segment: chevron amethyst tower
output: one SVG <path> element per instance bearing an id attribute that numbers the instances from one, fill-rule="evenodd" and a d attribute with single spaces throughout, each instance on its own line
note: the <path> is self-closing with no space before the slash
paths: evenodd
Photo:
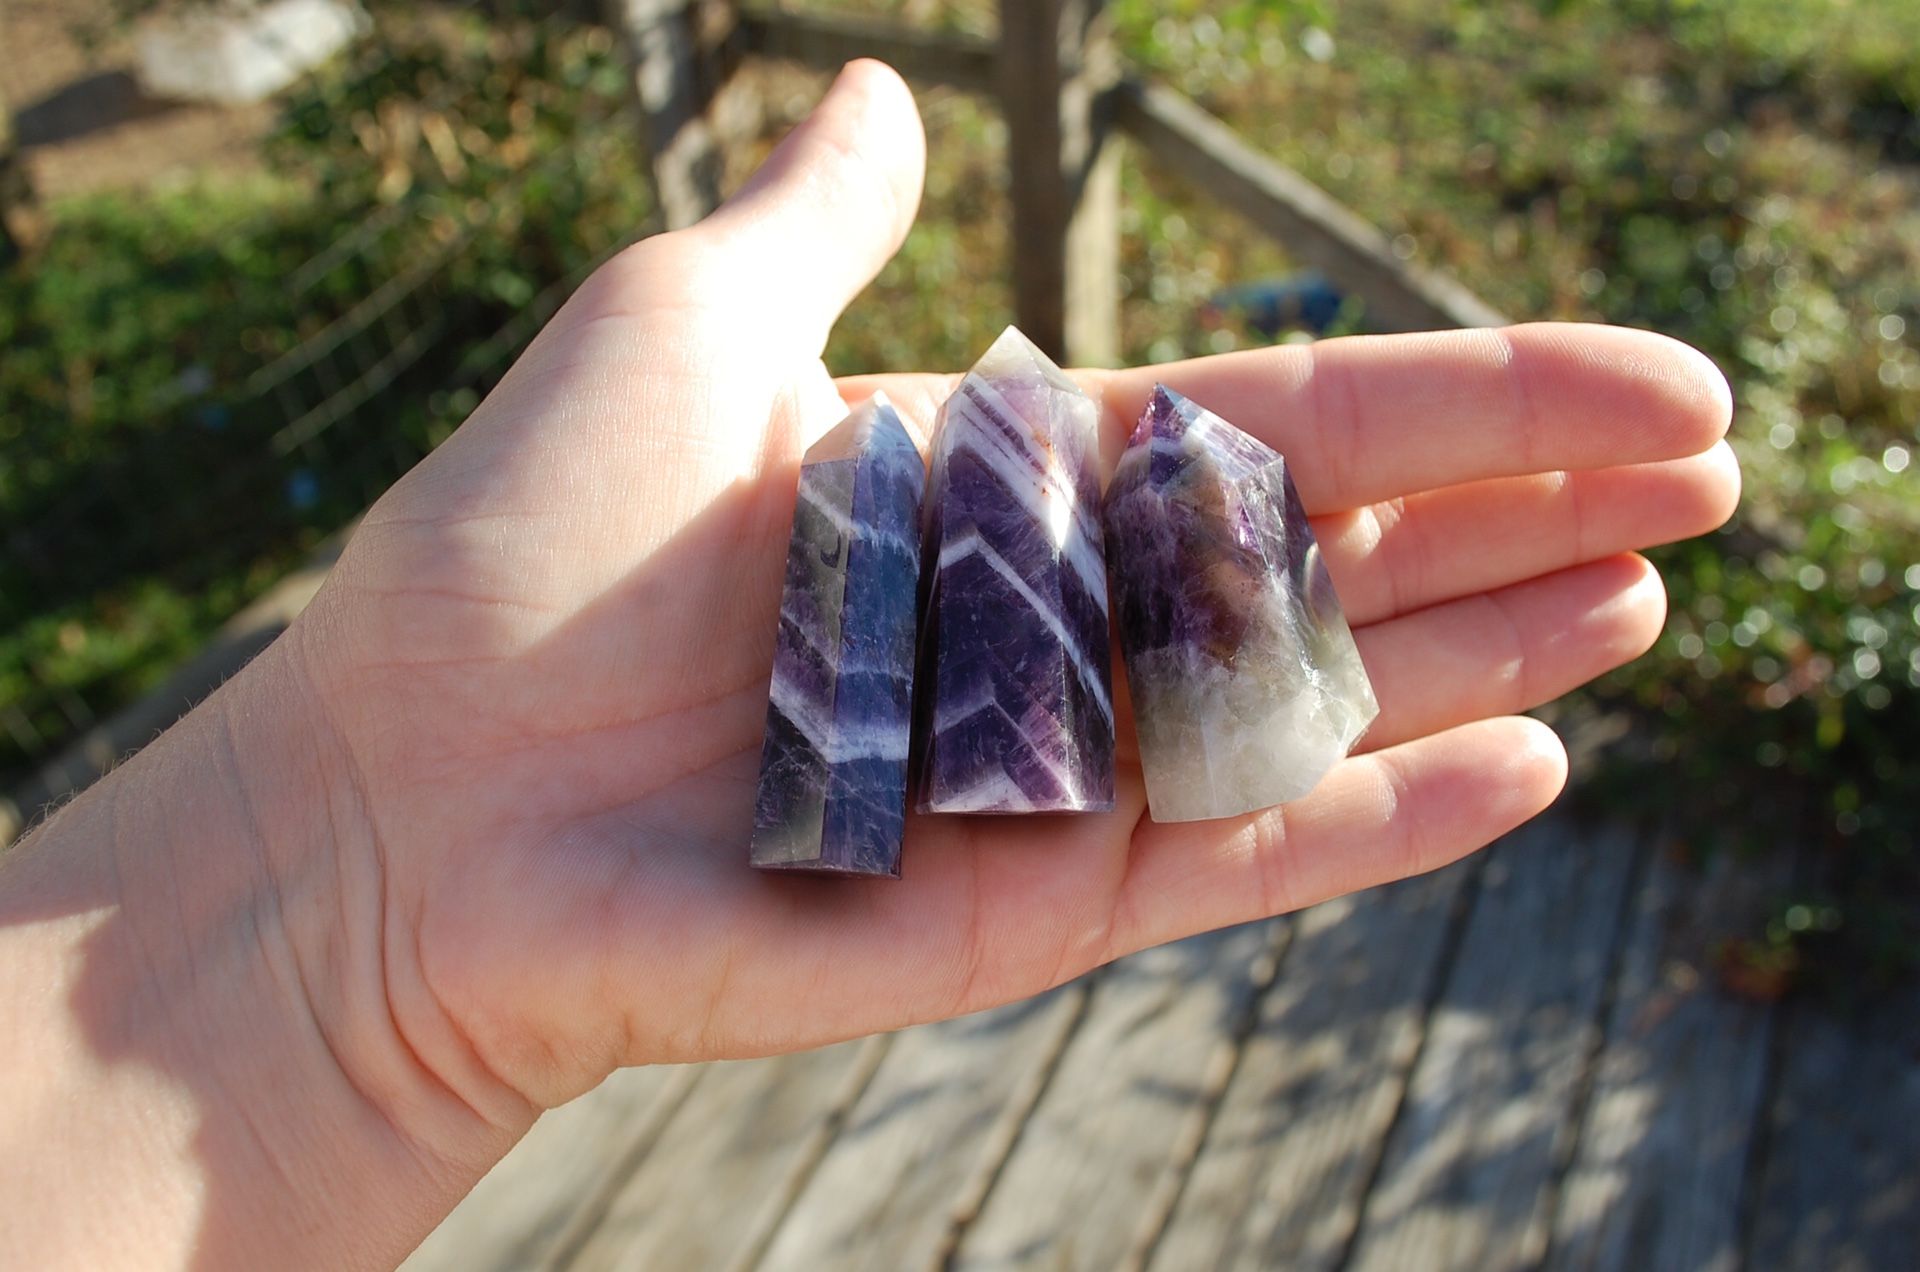
<path id="1" fill-rule="evenodd" d="M 998 813 L 1105 810 L 1112 807 L 1114 728 L 1111 696 L 1107 585 L 1100 526 L 1096 404 L 1018 330 L 1009 326 L 941 408 L 934 441 L 927 519 L 916 740 L 920 743 L 916 806 L 925 812 Z"/>
<path id="2" fill-rule="evenodd" d="M 922 457 L 884 395 L 877 394 L 812 447 L 804 457 L 787 563 L 750 853 L 751 864 L 762 869 L 898 878 L 904 826 L 924 472 Z"/>
<path id="3" fill-rule="evenodd" d="M 1377 702 L 1283 457 L 1218 416 L 1159 385 L 1120 461 L 1105 501 L 1103 518 L 1113 566 L 1116 609 L 1151 813 L 1160 822 L 1224 817 L 1283 803 L 1309 793 L 1379 713 Z"/>

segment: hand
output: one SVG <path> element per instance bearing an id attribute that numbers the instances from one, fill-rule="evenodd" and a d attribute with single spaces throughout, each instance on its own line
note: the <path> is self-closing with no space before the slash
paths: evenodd
<path id="1" fill-rule="evenodd" d="M 6 1084 L 94 1128 L 90 1140 L 12 1128 L 23 1145 L 72 1144 L 74 1180 L 120 1151 L 122 1185 L 206 1248 L 258 1263 L 301 1232 L 305 1259 L 334 1266 L 398 1256 L 545 1108 L 590 1088 L 616 1066 L 779 1052 L 973 1010 L 1035 992 L 1139 947 L 1308 904 L 1454 861 L 1546 807 L 1564 782 L 1565 754 L 1548 728 L 1515 716 L 1646 650 L 1663 622 L 1662 585 L 1633 549 L 1711 529 L 1737 497 L 1726 384 L 1703 356 L 1660 336 L 1579 325 L 1340 340 L 1081 377 L 1104 400 L 1109 469 L 1155 379 L 1166 381 L 1288 455 L 1383 707 L 1365 745 L 1305 799 L 1249 817 L 1165 826 L 1149 821 L 1123 706 L 1116 810 L 1071 818 L 911 819 L 901 882 L 769 878 L 745 864 L 778 600 L 800 453 L 862 396 L 883 387 L 923 435 L 953 376 L 874 376 L 834 385 L 818 358 L 836 316 L 902 242 L 918 200 L 924 146 L 911 98 L 890 70 L 857 63 L 741 193 L 702 225 L 629 248 L 585 283 L 470 420 L 371 509 L 313 606 L 247 672 L 0 866 L 0 952 L 28 983 L 67 984 L 98 1069 L 67 1059 Z M 35 1205 L 44 1249 L 71 1251 L 92 1201 L 45 1160 L 8 1186 Z M 131 1054 L 158 1068 L 188 1100 L 178 1125 L 125 1148 L 116 1111 L 152 1109 L 154 1097 L 113 1065 Z M 75 1033 L 55 994 L 13 1004 L 0 985 L 0 1019 L 41 1019 L 51 1038 Z M 150 1182 L 191 1162 L 208 1182 L 198 1221 L 192 1193 Z"/>
<path id="2" fill-rule="evenodd" d="M 372 509 L 298 637 L 365 808 L 368 843 L 381 845 L 386 913 L 359 916 L 369 932 L 404 924 L 418 1011 L 431 1004 L 506 1083 L 543 1106 L 585 1090 L 614 1066 L 772 1053 L 978 1009 L 1033 993 L 1138 947 L 1307 904 L 1448 863 L 1543 809 L 1563 784 L 1564 752 L 1545 726 L 1513 717 L 1646 650 L 1664 617 L 1660 580 L 1630 549 L 1707 530 L 1728 516 L 1737 492 L 1724 383 L 1704 357 L 1659 336 L 1575 325 L 1345 340 L 1082 377 L 1105 402 L 1109 470 L 1155 379 L 1163 379 L 1289 455 L 1383 705 L 1365 748 L 1297 804 L 1223 822 L 1160 826 L 1146 819 L 1136 755 L 1123 725 L 1116 810 L 1074 818 L 912 821 L 901 883 L 837 884 L 759 875 L 745 865 L 778 599 L 800 453 L 861 397 L 883 387 L 923 435 L 954 376 L 872 376 L 834 387 L 818 358 L 834 319 L 905 237 L 918 198 L 923 144 L 909 95 L 888 70 L 857 64 L 739 197 L 696 229 L 643 242 L 590 279 L 463 429 Z"/>

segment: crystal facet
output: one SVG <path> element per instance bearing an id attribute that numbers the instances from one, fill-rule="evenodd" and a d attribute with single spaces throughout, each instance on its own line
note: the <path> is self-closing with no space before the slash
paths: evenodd
<path id="1" fill-rule="evenodd" d="M 1308 793 L 1379 713 L 1377 702 L 1283 456 L 1164 386 L 1157 388 L 1113 476 L 1102 517 L 1113 566 L 1115 601 L 1151 814 L 1162 823 L 1228 816 L 1283 803 Z"/>
<path id="2" fill-rule="evenodd" d="M 788 553 L 750 855 L 753 866 L 780 870 L 898 877 L 904 824 L 924 471 L 920 454 L 885 396 L 876 394 L 806 453 Z"/>
<path id="3" fill-rule="evenodd" d="M 1099 512 L 1096 404 L 1020 332 L 1010 327 L 999 337 L 942 407 L 934 440 L 925 547 L 927 595 L 920 636 L 918 808 L 930 812 L 1010 813 L 1101 810 L 1112 807 L 1114 735 L 1106 579 Z"/>

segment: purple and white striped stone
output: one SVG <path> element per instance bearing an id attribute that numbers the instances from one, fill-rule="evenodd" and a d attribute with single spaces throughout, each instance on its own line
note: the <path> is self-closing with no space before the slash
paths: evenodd
<path id="1" fill-rule="evenodd" d="M 899 877 L 907 784 L 924 463 L 890 403 L 878 393 L 808 451 L 803 461 L 787 563 L 750 853 L 751 864 L 763 869 L 849 875 Z"/>
<path id="2" fill-rule="evenodd" d="M 919 743 L 917 807 L 925 812 L 1004 813 L 1105 810 L 1113 805 L 1114 710 L 1111 696 L 1107 582 L 1100 521 L 1097 455 L 1098 408 L 1076 385 L 1017 329 L 1008 327 L 944 403 L 936 426 L 927 512 L 916 739 Z"/>
<path id="3" fill-rule="evenodd" d="M 1151 814 L 1163 822 L 1225 817 L 1287 802 L 1310 792 L 1378 715 L 1378 704 L 1283 456 L 1212 413 L 1160 385 L 1131 438 L 1106 495 L 1103 517 L 1113 574 L 1116 610 Z"/>

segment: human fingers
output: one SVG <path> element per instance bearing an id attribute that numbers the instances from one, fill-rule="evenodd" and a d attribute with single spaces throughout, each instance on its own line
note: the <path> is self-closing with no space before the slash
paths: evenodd
<path id="1" fill-rule="evenodd" d="M 1165 383 L 1287 455 L 1308 512 L 1338 511 L 1456 483 L 1496 477 L 1657 461 L 1701 453 L 1725 435 L 1732 409 L 1725 379 L 1705 356 L 1678 341 L 1652 333 L 1590 324 L 1543 323 L 1508 328 L 1342 338 L 1117 371 L 1080 373 L 1103 397 L 1109 461 L 1116 456 L 1157 381 Z"/>
<path id="2" fill-rule="evenodd" d="M 1722 441 L 1699 455 L 1645 464 L 1571 472 L 1560 471 L 1453 486 L 1314 519 L 1317 538 L 1350 622 L 1357 627 L 1610 556 L 1706 533 L 1722 524 L 1732 512 L 1740 494 L 1740 470 L 1730 447 Z"/>
<path id="3" fill-rule="evenodd" d="M 957 386 L 960 376 L 956 373 L 896 372 L 841 377 L 835 381 L 839 396 L 851 406 L 856 406 L 876 393 L 884 392 L 894 405 L 904 424 L 924 449 L 931 437 L 932 427 L 940 406 Z"/>
<path id="4" fill-rule="evenodd" d="M 445 530 L 456 528 L 463 571 L 489 570 L 517 600 L 531 600 L 564 617 L 582 596 L 599 595 L 720 503 L 743 504 L 741 478 L 798 453 L 808 429 L 827 428 L 842 412 L 816 356 L 838 311 L 884 264 L 913 219 L 924 162 L 924 144 L 913 100 L 898 76 L 879 62 L 850 63 L 812 115 L 796 128 L 734 199 L 697 227 L 644 239 L 595 272 L 545 328 L 467 424 L 393 490 L 369 516 L 362 538 L 398 531 L 416 547 L 387 572 L 406 580 L 450 561 Z M 740 512 L 761 534 L 754 548 L 782 536 L 791 504 L 771 499 Z M 765 605 L 765 589 L 733 588 L 731 593 Z"/>
<path id="5" fill-rule="evenodd" d="M 1480 721 L 1343 762 L 1309 795 L 1292 803 L 1235 818 L 1165 824 L 1142 820 L 1135 832 L 1125 873 L 1115 895 L 1108 955 L 1113 957 L 1190 934 L 1297 909 L 1348 893 L 1441 867 L 1481 847 L 1545 809 L 1564 785 L 1567 760 L 1557 736 L 1538 721 L 1510 717 Z"/>
<path id="6" fill-rule="evenodd" d="M 1381 707 L 1380 715 L 1361 742 L 1362 749 L 1374 750 L 1485 717 L 1515 713 L 1541 705 L 1644 653 L 1658 636 L 1665 614 L 1665 591 L 1657 574 L 1643 558 L 1626 553 L 1490 592 L 1442 604 L 1357 630 L 1355 637 Z"/>
<path id="7" fill-rule="evenodd" d="M 911 92 L 894 70 L 878 60 L 863 59 L 848 63 L 815 111 L 786 137 L 743 188 L 684 237 L 698 252 L 701 287 L 732 295 L 741 329 L 779 342 L 796 341 L 817 357 L 837 316 L 897 251 L 914 221 L 925 171 L 925 136 Z"/>
<path id="8" fill-rule="evenodd" d="M 1738 500 L 1741 476 L 1731 449 L 1722 440 L 1696 456 L 1580 471 L 1557 471 L 1467 483 L 1314 517 L 1316 534 L 1350 622 L 1356 627 L 1618 554 L 1705 533 L 1723 523 Z M 855 403 L 884 390 L 923 443 L 939 405 L 956 381 L 951 374 L 910 373 L 847 377 L 838 381 L 841 395 Z"/>

